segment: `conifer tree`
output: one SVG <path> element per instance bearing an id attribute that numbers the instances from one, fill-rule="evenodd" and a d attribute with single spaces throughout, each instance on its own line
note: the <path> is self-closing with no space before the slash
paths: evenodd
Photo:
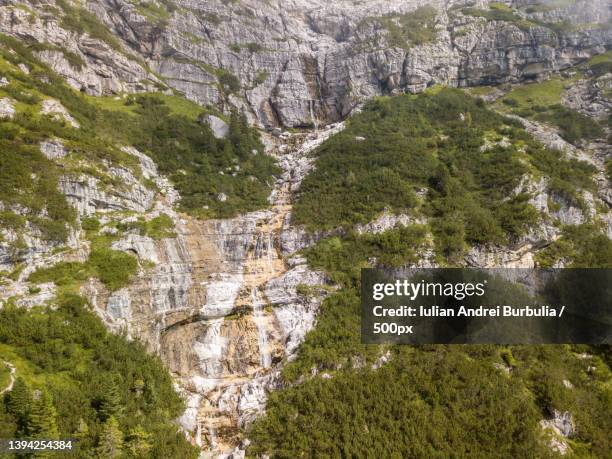
<path id="1" fill-rule="evenodd" d="M 27 434 L 28 421 L 32 407 L 32 392 L 29 386 L 22 377 L 18 377 L 15 382 L 11 391 L 7 393 L 5 400 L 6 401 L 7 411 L 15 417 L 17 425 L 16 433 L 19 435 L 23 435 Z"/>
<path id="2" fill-rule="evenodd" d="M 38 399 L 34 401 L 29 419 L 29 424 L 28 428 L 30 435 L 37 438 L 46 439 L 56 439 L 59 437 L 59 433 L 57 425 L 57 413 L 51 395 L 43 388 Z"/>
<path id="3" fill-rule="evenodd" d="M 148 457 L 148 454 L 152 447 L 150 440 L 151 435 L 140 426 L 137 426 L 129 431 L 126 446 L 126 450 L 131 457 L 138 458 L 144 458 Z"/>
<path id="4" fill-rule="evenodd" d="M 81 456 L 85 456 L 85 452 L 90 454 L 86 457 L 91 457 L 91 452 L 93 445 L 92 439 L 90 435 L 89 426 L 83 418 L 80 418 L 78 423 L 77 428 L 72 437 L 77 441 L 77 450 Z"/>
<path id="5" fill-rule="evenodd" d="M 117 417 L 121 411 L 121 398 L 116 384 L 112 383 L 107 383 L 103 388 L 99 401 L 98 413 L 101 420 L 105 421 L 112 416 Z"/>
<path id="6" fill-rule="evenodd" d="M 114 416 L 110 416 L 104 423 L 102 432 L 96 450 L 97 457 L 105 459 L 110 459 L 118 457 L 121 455 L 123 447 L 123 437 L 117 421 Z"/>
<path id="7" fill-rule="evenodd" d="M 51 396 L 47 390 L 43 389 L 38 398 L 34 400 L 31 413 L 29 419 L 28 430 L 31 437 L 42 440 L 51 440 L 59 438 L 59 433 L 57 425 L 57 413 Z M 40 459 L 44 459 L 52 457 L 54 453 L 50 451 L 38 451 L 32 455 L 33 458 Z"/>

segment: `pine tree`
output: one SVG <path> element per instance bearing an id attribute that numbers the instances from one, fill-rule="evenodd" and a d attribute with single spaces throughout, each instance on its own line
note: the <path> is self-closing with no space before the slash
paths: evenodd
<path id="1" fill-rule="evenodd" d="M 230 117 L 229 126 L 229 133 L 228 138 L 235 148 L 239 149 L 242 136 L 242 124 L 240 120 L 239 116 L 236 110 L 232 110 Z"/>
<path id="2" fill-rule="evenodd" d="M 38 399 L 34 400 L 28 426 L 29 434 L 36 439 L 59 439 L 59 434 L 57 423 L 57 413 L 51 395 L 43 388 Z M 44 459 L 52 457 L 54 453 L 50 451 L 40 451 L 33 454 L 32 457 L 38 459 Z"/>
<path id="3" fill-rule="evenodd" d="M 57 413 L 51 396 L 47 390 L 43 389 L 38 399 L 34 401 L 29 421 L 28 429 L 30 434 L 31 435 L 36 438 L 47 439 L 56 439 L 59 437 L 59 433 L 57 425 Z"/>
<path id="4" fill-rule="evenodd" d="M 151 435 L 140 426 L 137 426 L 129 431 L 126 448 L 126 450 L 131 457 L 138 458 L 144 458 L 148 457 L 148 454 L 152 447 L 150 440 Z"/>
<path id="5" fill-rule="evenodd" d="M 105 421 L 112 416 L 118 416 L 121 411 L 121 398 L 116 384 L 112 383 L 108 383 L 102 388 L 102 393 L 99 399 L 98 413 L 101 420 Z"/>
<path id="6" fill-rule="evenodd" d="M 110 416 L 104 423 L 102 432 L 96 450 L 96 455 L 101 458 L 105 459 L 109 459 L 117 457 L 121 454 L 123 445 L 122 433 L 120 429 L 117 421 L 114 416 Z"/>
<path id="7" fill-rule="evenodd" d="M 16 419 L 17 429 L 16 433 L 21 436 L 26 435 L 30 413 L 32 409 L 32 392 L 29 386 L 22 377 L 18 377 L 15 382 L 11 391 L 7 393 L 5 400 L 7 411 L 13 415 Z"/>

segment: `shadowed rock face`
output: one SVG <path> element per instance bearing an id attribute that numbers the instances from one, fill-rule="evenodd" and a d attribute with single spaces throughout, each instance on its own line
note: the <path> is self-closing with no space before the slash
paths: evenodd
<path id="1" fill-rule="evenodd" d="M 418 92 L 434 84 L 465 86 L 511 82 L 540 78 L 601 52 L 612 43 L 609 6 L 605 0 L 579 0 L 544 11 L 528 8 L 534 1 L 513 1 L 515 21 L 496 21 L 464 13 L 463 7 L 471 3 L 487 11 L 489 1 L 450 0 L 369 1 L 365 2 L 308 0 L 279 1 L 245 0 L 239 2 L 179 0 L 159 2 L 154 9 L 147 9 L 125 0 L 95 0 L 86 4 L 119 40 L 122 49 L 62 28 L 59 19 L 42 12 L 33 20 L 25 11 L 0 7 L 0 29 L 11 34 L 61 46 L 82 57 L 86 64 L 81 69 L 74 69 L 58 51 L 46 50 L 39 55 L 75 86 L 93 94 L 149 90 L 161 84 L 151 69 L 170 86 L 198 103 L 216 105 L 226 110 L 233 106 L 244 109 L 252 120 L 266 126 L 311 126 L 337 120 L 345 116 L 360 102 L 374 95 L 406 91 Z M 424 8 L 431 7 L 430 20 L 408 22 Z M 421 34 L 405 40 L 403 34 L 419 28 Z"/>

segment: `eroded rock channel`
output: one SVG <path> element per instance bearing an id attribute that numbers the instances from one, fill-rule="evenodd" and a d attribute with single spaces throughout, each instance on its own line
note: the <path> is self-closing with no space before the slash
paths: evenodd
<path id="1" fill-rule="evenodd" d="M 84 287 L 84 291 L 109 325 L 117 329 L 126 329 L 130 335 L 145 340 L 153 351 L 159 353 L 175 378 L 178 390 L 185 394 L 187 409 L 180 421 L 195 443 L 201 446 L 206 455 L 217 457 L 241 453 L 240 429 L 253 420 L 263 409 L 268 392 L 276 387 L 283 362 L 291 358 L 306 332 L 312 328 L 320 299 L 301 297 L 296 291 L 298 284 L 315 285 L 325 282 L 322 273 L 312 272 L 295 252 L 310 243 L 304 232 L 290 225 L 292 196 L 315 160 L 309 153 L 332 134 L 342 129 L 342 124 L 336 124 L 319 131 L 268 139 L 269 153 L 277 157 L 282 172 L 271 194 L 268 208 L 231 219 L 202 221 L 171 211 L 172 197 L 157 204 L 157 210 L 173 215 L 177 237 L 155 241 L 144 236 L 130 235 L 115 244 L 118 249 L 135 252 L 141 261 L 148 261 L 150 265 L 129 288 L 108 295 L 92 280 Z"/>

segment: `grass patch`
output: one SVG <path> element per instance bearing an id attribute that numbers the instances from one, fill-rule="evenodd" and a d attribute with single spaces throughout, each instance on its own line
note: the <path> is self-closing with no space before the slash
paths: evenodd
<path id="1" fill-rule="evenodd" d="M 330 275 L 333 282 L 343 285 L 349 285 L 360 277 L 360 268 L 368 266 L 368 259 L 376 258 L 378 263 L 385 266 L 396 267 L 418 261 L 419 251 L 426 244 L 427 228 L 421 225 L 414 225 L 406 227 L 401 226 L 395 229 L 379 234 L 370 234 L 358 235 L 351 232 L 344 237 L 334 237 L 322 240 L 314 247 L 305 252 L 310 266 L 327 271 Z"/>
<path id="2" fill-rule="evenodd" d="M 220 68 L 215 71 L 222 89 L 229 93 L 233 93 L 237 92 L 241 89 L 240 80 L 230 71 L 226 69 Z"/>
<path id="3" fill-rule="evenodd" d="M 588 61 L 586 65 L 593 73 L 594 77 L 597 78 L 607 73 L 612 73 L 612 51 L 608 51 L 608 52 L 595 56 Z"/>
<path id="4" fill-rule="evenodd" d="M 111 291 L 115 291 L 128 285 L 138 268 L 138 261 L 134 256 L 109 248 L 112 241 L 112 236 L 94 236 L 95 231 L 100 227 L 95 224 L 95 219 L 87 219 L 84 226 L 91 241 L 91 253 L 86 262 L 60 262 L 51 267 L 38 269 L 29 276 L 28 281 L 36 283 L 53 282 L 59 287 L 61 292 L 78 292 L 79 285 L 91 277 L 96 277 Z"/>
<path id="5" fill-rule="evenodd" d="M 516 13 L 513 9 L 502 3 L 493 2 L 489 4 L 489 9 L 485 10 L 477 8 L 468 7 L 461 10 L 463 14 L 476 17 L 482 17 L 490 21 L 501 21 L 511 23 L 523 30 L 528 30 L 537 24 L 525 19 Z"/>
<path id="6" fill-rule="evenodd" d="M 567 83 L 557 78 L 544 82 L 519 86 L 512 89 L 497 105 L 503 110 L 509 111 L 523 117 L 529 118 L 549 123 L 559 128 L 560 135 L 569 142 L 576 144 L 583 140 L 592 140 L 603 136 L 603 130 L 599 124 L 588 117 L 561 105 L 561 97 Z"/>
<path id="7" fill-rule="evenodd" d="M 604 133 L 602 127 L 594 120 L 586 116 L 561 105 L 553 105 L 543 112 L 535 114 L 534 118 L 538 120 L 550 123 L 556 126 L 560 129 L 560 135 L 569 142 L 575 144 L 582 140 L 592 140 L 603 137 Z"/>
<path id="8" fill-rule="evenodd" d="M 504 98 L 502 102 L 510 107 L 518 109 L 528 109 L 537 106 L 549 106 L 561 103 L 561 97 L 565 84 L 560 78 L 552 78 L 550 80 L 538 83 L 527 84 L 514 87 Z"/>
<path id="9" fill-rule="evenodd" d="M 125 231 L 136 230 L 141 235 L 150 237 L 154 239 L 171 238 L 176 237 L 176 233 L 174 231 L 174 223 L 170 217 L 165 214 L 161 214 L 161 215 L 150 220 L 144 220 L 144 218 L 140 218 L 136 221 L 123 224 L 121 223 L 117 225 L 120 230 Z"/>
<path id="10" fill-rule="evenodd" d="M 436 23 L 437 10 L 431 6 L 421 6 L 412 12 L 400 15 L 391 14 L 383 17 L 371 17 L 362 21 L 361 25 L 372 24 L 377 24 L 387 30 L 387 39 L 390 46 L 402 48 L 407 48 L 433 41 L 436 37 L 435 25 Z"/>

